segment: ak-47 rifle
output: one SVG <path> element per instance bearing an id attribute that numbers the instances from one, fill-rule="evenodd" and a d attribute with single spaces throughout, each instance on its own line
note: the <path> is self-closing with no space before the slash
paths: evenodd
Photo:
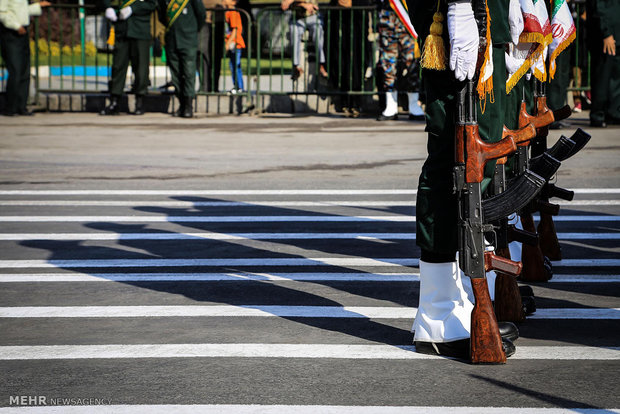
<path id="1" fill-rule="evenodd" d="M 552 269 L 550 260 L 543 255 L 540 245 L 540 238 L 539 243 L 535 245 L 530 245 L 524 244 L 522 247 L 522 255 L 523 271 L 521 275 L 521 279 L 527 281 L 548 281 L 552 276 Z M 540 96 L 537 92 L 536 101 L 536 116 L 527 114 L 525 99 L 522 100 L 519 116 L 519 127 L 523 126 L 531 122 L 537 129 L 537 135 L 534 141 L 540 139 L 546 140 L 549 125 L 555 120 L 554 113 L 546 106 L 546 97 Z M 544 209 L 546 205 L 541 205 L 531 201 L 528 206 L 520 211 L 521 224 L 524 230 L 531 233 L 538 233 L 534 222 L 533 213 L 540 208 Z M 527 144 L 519 146 L 517 154 L 517 171 L 522 171 L 528 167 L 530 158 L 529 147 L 534 146 L 533 142 L 528 142 Z"/>
<path id="2" fill-rule="evenodd" d="M 459 265 L 465 274 L 470 277 L 475 300 L 471 318 L 471 363 L 501 364 L 506 362 L 506 356 L 503 350 L 501 338 L 489 294 L 486 276 L 487 270 L 498 269 L 516 276 L 521 272 L 521 264 L 495 255 L 494 253 L 485 251 L 485 233 L 493 233 L 493 225 L 484 222 L 481 192 L 484 166 L 490 160 L 501 158 L 515 151 L 516 145 L 512 137 L 507 137 L 496 143 L 485 143 L 480 137 L 478 129 L 473 81 L 467 81 L 458 96 L 457 110 L 458 116 L 455 137 L 455 154 L 454 183 L 459 206 L 458 229 L 459 253 Z"/>
<path id="3" fill-rule="evenodd" d="M 559 214 L 559 205 L 548 202 L 551 197 L 558 197 L 568 200 L 572 200 L 574 193 L 548 183 L 551 177 L 547 177 L 547 181 L 538 198 L 520 213 L 523 229 L 530 232 L 536 232 L 539 236 L 539 243 L 535 245 L 524 245 L 522 254 L 523 268 L 521 278 L 526 281 L 546 281 L 552 277 L 551 260 L 561 260 L 561 251 L 552 216 Z M 546 100 L 544 83 L 536 80 L 536 116 L 528 115 L 525 109 L 525 102 L 522 103 L 519 119 L 520 126 L 528 122 L 534 123 L 537 128 L 537 137 L 531 141 L 532 160 L 529 160 L 529 155 L 526 148 L 519 148 L 518 164 L 519 168 L 529 165 L 543 155 L 551 156 L 557 160 L 562 161 L 573 155 L 586 145 L 591 136 L 580 129 L 571 138 L 561 137 L 552 148 L 547 149 L 547 141 L 549 120 L 561 120 L 570 116 L 570 107 L 566 106 L 554 111 L 548 108 Z M 540 214 L 541 219 L 537 229 L 535 225 L 532 214 L 537 210 Z"/>

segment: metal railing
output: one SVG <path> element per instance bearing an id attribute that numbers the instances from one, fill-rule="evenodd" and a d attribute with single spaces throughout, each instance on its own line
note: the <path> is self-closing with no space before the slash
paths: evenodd
<path id="1" fill-rule="evenodd" d="M 355 7 L 349 8 L 322 6 L 314 18 L 322 30 L 321 40 L 302 19 L 306 18 L 298 9 L 282 11 L 277 5 L 254 10 L 254 19 L 246 10 L 235 9 L 241 16 L 246 47 L 242 54 L 244 89 L 242 95 L 262 109 L 262 98 L 268 96 L 287 96 L 294 100 L 323 99 L 330 97 L 335 105 L 345 106 L 377 93 L 375 70 L 377 60 L 377 9 L 373 7 Z M 92 4 L 84 6 L 55 4 L 43 10 L 43 15 L 34 19 L 31 28 L 31 47 L 34 97 L 41 93 L 107 93 L 111 76 L 112 48 L 107 42 L 111 25 Z M 225 8 L 208 9 L 209 22 L 200 32 L 197 59 L 197 95 L 218 96 L 229 94 L 233 86 L 225 48 Z M 170 93 L 170 73 L 166 65 L 165 47 L 161 47 L 164 31 L 154 13 L 151 26 L 153 39 L 149 71 L 150 83 L 149 94 Z M 573 48 L 574 66 L 582 66 L 581 84 L 577 83 L 568 90 L 583 91 L 589 89 L 589 61 L 586 48 L 577 40 Z M 574 0 L 578 40 L 584 26 L 578 17 L 586 5 L 580 0 Z M 301 51 L 298 65 L 301 70 L 298 78 L 293 77 L 293 53 L 299 45 Z M 2 63 L 0 70 L 0 88 L 4 91 L 7 77 Z"/>

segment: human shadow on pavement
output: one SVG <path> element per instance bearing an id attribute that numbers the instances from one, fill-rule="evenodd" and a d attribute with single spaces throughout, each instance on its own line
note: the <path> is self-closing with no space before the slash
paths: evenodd
<path id="1" fill-rule="evenodd" d="M 110 222 L 86 223 L 83 227 L 104 231 L 113 231 L 121 234 L 118 240 L 112 242 L 31 240 L 22 242 L 23 246 L 50 251 L 48 261 L 58 267 L 106 278 L 105 273 L 132 272 L 162 272 L 162 270 L 193 274 L 197 272 L 217 272 L 238 274 L 240 280 L 211 282 L 187 281 L 180 283 L 172 281 L 123 281 L 122 283 L 144 289 L 184 296 L 192 301 L 207 304 L 225 304 L 248 307 L 260 307 L 268 305 L 341 307 L 346 306 L 339 298 L 351 305 L 351 297 L 338 292 L 338 288 L 325 284 L 313 289 L 308 283 L 244 280 L 244 275 L 253 275 L 264 272 L 291 272 L 290 268 L 248 267 L 223 266 L 211 267 L 159 267 L 155 269 L 140 267 L 131 268 L 131 262 L 115 268 L 93 267 L 76 268 L 64 261 L 79 260 L 131 259 L 135 260 L 216 258 L 220 259 L 249 258 L 305 258 L 306 256 L 275 249 L 225 240 L 205 240 L 200 237 L 174 241 L 179 232 L 158 228 L 152 228 L 150 224 L 130 224 Z M 394 345 L 411 344 L 411 334 L 409 329 L 403 329 L 390 324 L 381 323 L 345 309 L 345 314 L 351 318 L 281 317 L 300 324 L 357 337 L 364 340 Z M 163 213 L 166 217 L 192 216 L 196 214 L 195 208 L 181 209 L 163 209 L 144 206 L 139 211 Z M 204 232 L 226 233 L 232 230 L 229 223 L 222 228 L 220 223 L 184 223 L 183 227 L 191 226 Z M 352 272 L 349 268 L 338 267 L 317 262 L 316 266 L 304 267 L 302 271 Z M 128 233 L 146 233 L 168 236 L 173 240 L 142 240 L 122 237 Z M 132 305 L 134 299 L 140 297 L 137 293 L 111 299 L 117 305 Z M 388 292 L 380 289 L 379 300 L 387 300 Z M 218 213 L 223 217 L 231 214 L 230 208 Z M 367 285 L 365 296 L 372 297 L 372 289 Z M 312 292 L 312 289 L 327 293 L 330 298 Z M 332 246 L 330 252 L 336 254 L 338 249 Z M 288 214 L 295 213 L 295 210 L 288 210 Z M 376 299 L 373 306 L 378 306 Z"/>

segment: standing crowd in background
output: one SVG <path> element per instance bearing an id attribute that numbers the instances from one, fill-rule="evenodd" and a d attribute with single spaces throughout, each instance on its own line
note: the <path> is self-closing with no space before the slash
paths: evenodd
<path id="1" fill-rule="evenodd" d="M 347 116 L 359 117 L 363 110 L 363 96 L 360 92 L 378 91 L 382 108 L 377 120 L 384 121 L 398 119 L 399 106 L 407 107 L 409 119 L 416 121 L 424 119 L 419 62 L 420 48 L 402 13 L 397 13 L 394 3 L 406 6 L 406 2 L 383 0 L 332 0 L 324 5 L 317 0 L 281 0 L 280 9 L 291 13 L 290 27 L 291 79 L 295 83 L 304 81 L 304 67 L 302 63 L 303 40 L 306 32 L 317 58 L 316 73 L 335 95 L 336 108 Z M 149 58 L 154 36 L 153 13 L 158 14 L 167 62 L 171 75 L 171 83 L 179 103 L 175 116 L 188 118 L 193 116 L 192 106 L 197 92 L 219 92 L 222 58 L 227 57 L 233 86 L 227 93 L 238 94 L 247 91 L 241 62 L 246 53 L 246 43 L 249 33 L 241 14 L 235 8 L 249 6 L 237 4 L 237 0 L 98 0 L 99 4 L 114 33 L 112 71 L 109 86 L 109 102 L 101 112 L 102 116 L 120 114 L 120 99 L 125 92 L 127 69 L 131 63 L 133 78 L 131 92 L 136 96 L 132 114 L 141 115 L 145 111 L 144 98 L 149 88 Z M 574 112 L 589 108 L 591 126 L 602 127 L 620 122 L 620 64 L 615 48 L 620 22 L 620 4 L 603 0 L 590 0 L 577 16 L 577 0 L 570 3 L 580 29 L 570 53 L 561 53 L 555 78 L 549 82 L 549 100 L 551 108 L 565 104 L 570 83 L 577 89 L 573 94 Z M 29 29 L 31 17 L 40 15 L 43 8 L 54 4 L 46 0 L 31 3 L 27 0 L 0 0 L 0 49 L 7 74 L 4 116 L 32 115 L 26 106 L 30 86 Z M 553 124 L 552 128 L 566 128 L 566 120 Z M 591 81 L 591 90 L 580 89 L 589 77 Z M 196 72 L 200 76 L 196 85 Z"/>

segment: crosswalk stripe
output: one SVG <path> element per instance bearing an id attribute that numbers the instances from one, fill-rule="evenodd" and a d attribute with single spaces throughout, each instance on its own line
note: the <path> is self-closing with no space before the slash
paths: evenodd
<path id="1" fill-rule="evenodd" d="M 415 222 L 415 216 L 409 215 L 353 216 L 327 215 L 313 215 L 307 216 L 297 215 L 275 216 L 156 216 L 137 215 L 133 216 L 0 216 L 0 222 L 167 222 L 190 223 L 233 223 L 278 222 L 354 222 L 377 221 L 402 222 Z"/>
<path id="2" fill-rule="evenodd" d="M 345 216 L 337 215 L 311 215 L 307 216 L 301 215 L 271 216 L 157 216 L 138 215 L 128 216 L 67 216 L 0 216 L 0 222 L 110 222 L 114 223 L 125 222 L 136 222 L 143 223 L 161 222 L 184 223 L 245 223 L 268 222 L 416 222 L 416 216 L 412 215 Z M 620 216 L 606 216 L 596 215 L 582 216 L 568 215 L 564 216 L 560 215 L 553 218 L 555 222 L 620 222 Z"/>
<path id="3" fill-rule="evenodd" d="M 380 201 L 341 201 L 337 200 L 329 201 L 261 201 L 256 200 L 242 201 L 186 201 L 124 200 L 0 200 L 0 206 L 60 206 L 75 207 L 79 206 L 118 207 L 185 207 L 189 208 L 196 207 L 318 207 L 391 207 L 395 206 L 416 207 L 415 200 L 407 201 L 384 200 Z M 620 200 L 575 200 L 571 201 L 559 200 L 554 200 L 553 203 L 561 205 L 572 206 L 613 206 L 620 205 Z"/>
<path id="4" fill-rule="evenodd" d="M 415 240 L 415 233 L 225 233 L 204 232 L 200 233 L 44 233 L 0 234 L 0 240 L 123 240 L 189 240 L 196 239 L 219 240 L 273 240 L 282 239 L 293 240 L 316 239 L 370 239 Z M 609 235 L 616 236 L 615 232 Z"/>
<path id="5" fill-rule="evenodd" d="M 109 281 L 128 282 L 138 282 L 173 281 L 177 282 L 188 281 L 353 281 L 392 282 L 396 281 L 413 282 L 419 281 L 419 274 L 415 273 L 281 273 L 266 273 L 233 272 L 229 273 L 98 273 L 90 274 L 68 273 L 12 274 L 0 274 L 0 283 L 27 282 L 105 282 Z M 620 275 L 616 278 L 620 281 Z"/>
<path id="6" fill-rule="evenodd" d="M 227 344 L 150 344 L 138 345 L 120 344 L 98 345 L 49 345 L 27 346 L 0 346 L 0 360 L 80 359 L 133 358 L 290 358 L 378 359 L 387 359 L 394 360 L 445 359 L 439 356 L 417 353 L 414 345 L 359 345 L 337 344 L 246 344 L 231 343 Z M 519 346 L 510 360 L 620 360 L 620 347 L 564 346 Z"/>
<path id="7" fill-rule="evenodd" d="M 8 407 L 0 407 L 0 414 L 97 414 L 101 413 L 128 414 L 142 413 L 155 414 L 166 414 L 175 413 L 182 414 L 197 413 L 220 414 L 280 414 L 285 413 L 308 414 L 459 414 L 606 414 L 620 414 L 620 408 L 541 408 L 519 407 L 487 407 L 395 406 L 358 406 L 296 405 L 179 405 L 175 404 L 157 405 L 144 405 L 71 405 Z M 65 399 L 70 403 L 70 398 L 57 398 L 56 402 L 62 404 Z"/>
<path id="8" fill-rule="evenodd" d="M 103 233 L 94 233 L 0 233 L 0 241 L 52 240 L 77 240 L 81 241 L 94 240 L 309 240 L 340 239 L 345 240 L 349 239 L 370 240 L 416 240 L 416 233 L 280 233 L 221 233 L 211 232 L 189 233 L 155 233 L 151 232 L 135 233 L 119 233 L 115 232 Z M 557 233 L 557 237 L 561 240 L 620 240 L 620 233 Z"/>
<path id="9" fill-rule="evenodd" d="M 34 195 L 36 196 L 47 195 L 158 195 L 179 196 L 202 195 L 208 196 L 215 195 L 387 195 L 391 194 L 400 195 L 413 195 L 418 193 L 416 189 L 311 189 L 303 190 L 287 189 L 277 190 L 272 190 L 1 190 L 0 195 Z M 577 188 L 571 190 L 578 194 L 620 194 L 620 188 Z"/>
<path id="10" fill-rule="evenodd" d="M 0 268 L 99 268 L 108 267 L 112 268 L 121 267 L 188 267 L 199 266 L 208 267 L 231 266 L 297 266 L 301 267 L 314 266 L 367 267 L 374 267 L 419 266 L 419 258 L 394 258 L 328 257 L 326 258 L 253 258 L 181 259 L 109 259 L 43 260 L 0 260 Z M 557 267 L 614 267 L 620 265 L 620 259 L 566 259 L 552 263 Z"/>
<path id="11" fill-rule="evenodd" d="M 363 267 L 382 266 L 388 267 L 399 266 L 417 266 L 420 259 L 406 258 L 394 258 L 328 257 L 326 258 L 241 258 L 219 259 L 107 259 L 63 260 L 0 260 L 0 268 L 75 268 L 86 267 L 90 268 L 117 267 L 181 267 L 204 266 L 334 266 L 359 266 Z"/>
<path id="12" fill-rule="evenodd" d="M 318 189 L 296 190 L 295 189 L 281 190 L 273 189 L 275 190 L 0 190 L 0 195 L 32 195 L 36 196 L 47 195 L 149 195 L 184 196 L 192 196 L 196 195 L 203 196 L 228 195 L 339 195 L 413 195 L 417 194 L 417 189 Z"/>
<path id="13" fill-rule="evenodd" d="M 94 273 L 90 274 L 72 273 L 20 273 L 0 274 L 0 283 L 39 282 L 154 282 L 169 281 L 180 282 L 193 281 L 198 282 L 221 281 L 345 281 L 358 282 L 362 281 L 383 282 L 419 282 L 419 273 L 370 273 L 304 272 L 290 273 L 232 272 L 230 273 Z M 554 274 L 552 279 L 547 283 L 620 283 L 620 275 L 582 275 Z"/>
<path id="14" fill-rule="evenodd" d="M 286 317 L 309 318 L 356 318 L 379 319 L 414 319 L 418 308 L 408 307 L 310 306 L 248 305 L 211 305 L 207 306 L 195 305 L 186 306 L 182 305 L 158 306 L 52 306 L 0 307 L 0 318 L 117 318 L 140 317 Z M 540 308 L 528 319 L 570 319 L 615 320 L 620 319 L 620 308 Z"/>

